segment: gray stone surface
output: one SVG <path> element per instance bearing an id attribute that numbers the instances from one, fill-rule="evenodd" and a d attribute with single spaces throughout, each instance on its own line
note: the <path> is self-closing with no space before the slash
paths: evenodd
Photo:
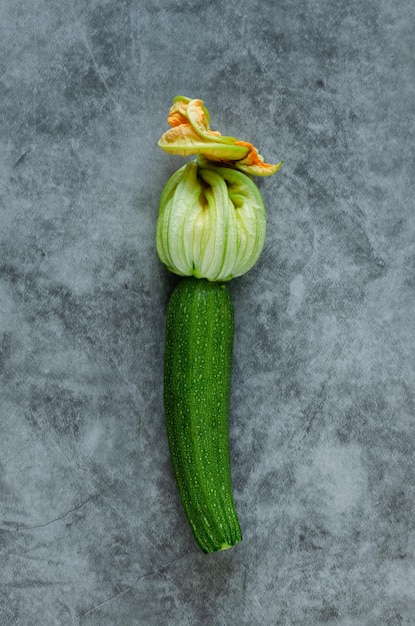
<path id="1" fill-rule="evenodd" d="M 90 1 L 2 0 L 0 7 L 0 389 L 1 436 L 0 441 L 0 625 L 5 626 L 289 625 L 394 626 L 415 624 L 414 337 L 415 274 L 414 215 L 415 67 L 414 0 L 264 1 Z M 158 200 L 167 177 L 185 160 L 163 154 L 155 143 L 166 128 L 166 113 L 176 93 L 204 99 L 212 114 L 212 127 L 254 142 L 268 161 L 285 160 L 277 176 L 258 182 L 268 210 L 268 240 L 261 260 L 249 274 L 232 282 L 236 324 L 231 433 L 233 477 L 244 542 L 230 551 L 206 556 L 195 545 L 180 506 L 168 455 L 162 405 L 162 375 L 165 308 L 175 280 L 159 263 L 153 244 Z"/>

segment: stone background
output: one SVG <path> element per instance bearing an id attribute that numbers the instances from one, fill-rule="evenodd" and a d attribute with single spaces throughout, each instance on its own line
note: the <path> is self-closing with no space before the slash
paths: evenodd
<path id="1" fill-rule="evenodd" d="M 181 0 L 0 1 L 0 426 L 0 623 L 4 626 L 290 625 L 391 626 L 415 625 L 414 334 L 415 276 L 414 151 L 415 129 L 415 5 L 413 1 L 359 0 L 201 1 Z M 244 541 L 231 551 L 205 556 L 195 545 L 180 506 L 167 450 L 162 401 L 162 378 L 165 308 L 175 280 L 157 260 L 154 238 L 159 195 L 169 175 L 186 160 L 166 155 L 156 148 L 174 95 L 202 97 L 212 114 L 212 127 L 255 143 L 268 162 L 285 161 L 278 175 L 258 182 L 269 214 L 265 252 L 253 270 L 230 285 L 237 312 L 231 426 L 233 481 Z"/>

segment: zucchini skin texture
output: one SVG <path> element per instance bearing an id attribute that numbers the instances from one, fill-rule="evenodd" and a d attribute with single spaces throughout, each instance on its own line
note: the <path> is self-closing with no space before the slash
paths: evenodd
<path id="1" fill-rule="evenodd" d="M 172 462 L 181 501 L 195 538 L 201 549 L 207 553 L 229 548 L 241 541 L 242 537 L 232 492 L 229 445 L 229 409 L 234 329 L 233 303 L 227 285 L 193 277 L 183 279 L 176 287 L 171 296 L 167 311 L 165 360 L 164 365 L 164 399 L 167 434 Z"/>

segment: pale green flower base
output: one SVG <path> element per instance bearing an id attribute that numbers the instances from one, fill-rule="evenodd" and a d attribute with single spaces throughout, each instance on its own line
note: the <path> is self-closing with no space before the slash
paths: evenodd
<path id="1" fill-rule="evenodd" d="M 228 167 L 218 167 L 207 159 L 192 161 L 175 172 L 166 185 L 161 196 L 157 226 L 156 241 L 158 256 L 171 272 L 183 276 L 193 276 L 211 281 L 228 281 L 235 277 L 243 275 L 253 267 L 260 255 L 264 246 L 266 231 L 266 213 L 261 195 L 257 187 L 250 177 L 243 173 Z"/>

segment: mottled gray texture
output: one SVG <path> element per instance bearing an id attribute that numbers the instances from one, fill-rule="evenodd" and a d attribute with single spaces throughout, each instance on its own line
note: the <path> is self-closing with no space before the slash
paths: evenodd
<path id="1" fill-rule="evenodd" d="M 414 433 L 415 352 L 414 329 L 415 281 L 414 143 L 415 139 L 414 0 L 265 1 L 85 0 L 2 0 L 0 7 L 0 237 L 0 471 L 1 626 L 282 625 L 398 626 L 415 624 L 415 510 Z M 162 402 L 162 378 L 165 308 L 175 280 L 158 262 L 154 242 L 158 197 L 169 175 L 185 160 L 163 154 L 155 144 L 166 126 L 166 112 L 176 93 L 203 98 L 212 113 L 212 127 L 254 142 L 268 161 L 285 160 L 280 173 L 259 183 L 269 214 L 267 243 L 261 260 L 249 274 L 232 282 L 236 321 L 231 433 L 233 477 L 244 541 L 231 551 L 205 556 L 197 549 L 180 507 L 167 449 Z"/>

